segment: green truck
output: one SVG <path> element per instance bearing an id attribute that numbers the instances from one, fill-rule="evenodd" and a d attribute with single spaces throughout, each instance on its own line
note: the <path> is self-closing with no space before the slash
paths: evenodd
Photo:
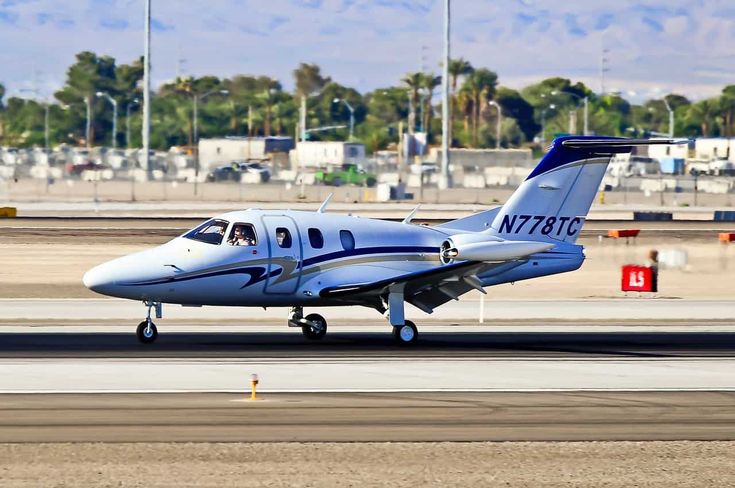
<path id="1" fill-rule="evenodd" d="M 369 173 L 362 169 L 356 164 L 344 164 L 340 169 L 329 172 L 318 170 L 315 175 L 315 182 L 322 183 L 338 187 L 344 184 L 352 184 L 362 186 L 372 187 L 376 185 L 377 181 L 376 175 Z"/>

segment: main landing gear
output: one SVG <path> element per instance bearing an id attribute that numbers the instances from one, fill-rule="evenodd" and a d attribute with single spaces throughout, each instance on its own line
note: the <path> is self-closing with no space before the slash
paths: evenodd
<path id="1" fill-rule="evenodd" d="M 393 335 L 397 342 L 402 345 L 408 345 L 412 344 L 416 342 L 418 338 L 418 331 L 416 326 L 412 321 L 406 320 L 403 325 L 393 326 Z"/>
<path id="2" fill-rule="evenodd" d="M 292 307 L 289 313 L 288 323 L 289 327 L 300 327 L 304 336 L 310 340 L 320 340 L 326 335 L 327 329 L 327 322 L 320 314 L 310 314 L 305 317 L 303 315 L 303 307 Z"/>
<path id="3" fill-rule="evenodd" d="M 139 324 L 136 330 L 136 334 L 139 342 L 146 344 L 152 343 L 156 340 L 158 335 L 157 328 L 151 318 L 151 309 L 155 309 L 155 314 L 156 318 L 162 318 L 162 308 L 160 302 L 145 301 L 144 303 L 148 310 L 147 313 L 147 318 Z"/>

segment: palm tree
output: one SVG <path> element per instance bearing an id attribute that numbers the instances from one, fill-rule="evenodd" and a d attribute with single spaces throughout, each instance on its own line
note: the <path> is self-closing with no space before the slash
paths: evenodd
<path id="1" fill-rule="evenodd" d="M 421 89 L 424 75 L 421 72 L 407 73 L 402 79 L 402 82 L 409 88 L 411 105 L 408 124 L 409 134 L 413 134 L 416 127 L 416 108 L 419 96 L 419 90 Z"/>
<path id="2" fill-rule="evenodd" d="M 476 148 L 478 141 L 479 123 L 480 117 L 486 106 L 488 101 L 494 95 L 497 84 L 497 74 L 489 70 L 483 68 L 475 71 L 466 77 L 461 90 L 467 93 L 472 102 L 472 145 Z"/>
<path id="3" fill-rule="evenodd" d="M 456 98 L 457 85 L 459 77 L 470 75 L 474 70 L 470 62 L 462 58 L 457 59 L 450 59 L 448 69 L 451 81 L 451 94 L 449 102 L 449 112 L 450 116 L 449 131 L 449 145 L 452 146 L 452 132 L 454 116 L 454 107 L 457 101 Z"/>
<path id="4" fill-rule="evenodd" d="M 427 142 L 431 126 L 430 124 L 432 112 L 432 102 L 433 92 L 442 82 L 441 76 L 435 76 L 431 73 L 422 74 L 421 83 L 421 87 L 426 93 L 425 103 L 422 108 L 423 112 L 423 119 L 421 124 L 424 128 L 424 130 L 427 134 Z"/>
<path id="5" fill-rule="evenodd" d="M 276 80 L 265 76 L 257 78 L 260 90 L 262 90 L 258 98 L 262 101 L 265 107 L 264 122 L 264 136 L 271 136 L 271 127 L 272 111 L 277 97 L 276 96 L 282 89 L 281 84 Z"/>

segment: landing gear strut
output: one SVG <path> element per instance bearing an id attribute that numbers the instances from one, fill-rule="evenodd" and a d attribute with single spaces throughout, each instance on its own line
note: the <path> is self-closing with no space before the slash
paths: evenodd
<path id="1" fill-rule="evenodd" d="M 144 303 L 147 308 L 147 318 L 139 324 L 136 330 L 136 334 L 139 342 L 146 344 L 153 343 L 157 338 L 158 334 L 156 325 L 153 322 L 151 318 L 151 309 L 155 309 L 156 318 L 162 318 L 161 303 L 159 302 L 144 301 Z"/>
<path id="2" fill-rule="evenodd" d="M 327 329 L 327 322 L 320 314 L 310 314 L 303 318 L 303 307 L 293 307 L 290 311 L 288 321 L 288 325 L 291 327 L 300 327 L 304 336 L 310 340 L 320 340 L 326 335 Z"/>
<path id="3" fill-rule="evenodd" d="M 388 296 L 384 298 L 384 309 L 387 313 L 390 324 L 393 326 L 393 336 L 400 345 L 410 345 L 416 342 L 418 338 L 418 331 L 413 321 L 405 320 L 404 305 L 404 291 L 402 285 L 390 286 Z"/>

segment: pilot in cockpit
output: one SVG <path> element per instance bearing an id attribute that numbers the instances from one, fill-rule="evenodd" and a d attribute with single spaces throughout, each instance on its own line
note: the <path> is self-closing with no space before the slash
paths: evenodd
<path id="1" fill-rule="evenodd" d="M 236 225 L 233 230 L 233 234 L 228 241 L 229 244 L 235 246 L 249 246 L 253 245 L 253 241 L 250 237 L 246 236 L 244 226 L 240 225 Z"/>

